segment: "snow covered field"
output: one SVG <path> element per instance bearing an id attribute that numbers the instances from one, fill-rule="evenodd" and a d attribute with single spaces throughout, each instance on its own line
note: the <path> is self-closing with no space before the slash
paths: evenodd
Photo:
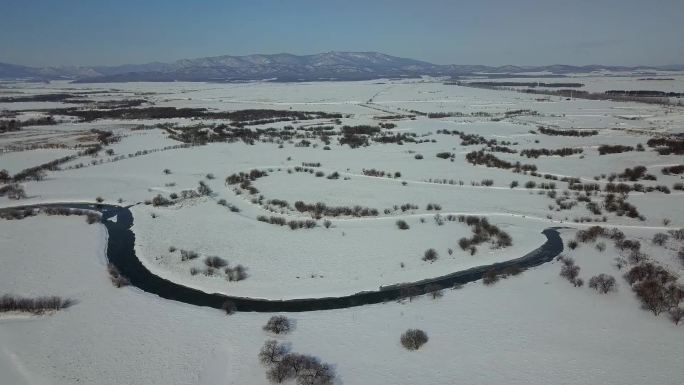
<path id="1" fill-rule="evenodd" d="M 684 108 L 645 104 L 556 98 L 538 102 L 535 95 L 461 87 L 426 78 L 400 81 L 210 84 L 195 83 L 51 84 L 2 83 L 0 94 L 84 93 L 93 103 L 145 99 L 141 107 L 206 108 L 213 112 L 264 109 L 342 114 L 340 118 L 245 123 L 246 130 L 274 128 L 275 136 L 250 140 L 181 143 L 171 132 L 207 132 L 230 119 L 186 117 L 130 119 L 108 118 L 80 121 L 56 109 L 91 106 L 58 102 L 1 103 L 0 112 L 23 118 L 53 114 L 57 125 L 23 127 L 20 131 L 0 133 L 0 168 L 11 175 L 72 154 L 75 158 L 43 171 L 40 180 L 20 179 L 27 198 L 15 201 L 0 195 L 0 207 L 49 202 L 93 201 L 98 197 L 111 204 L 133 205 L 136 254 L 151 273 L 191 288 L 241 297 L 284 299 L 338 296 L 439 276 L 471 267 L 520 257 L 545 242 L 542 229 L 561 225 L 566 242 L 591 225 L 620 228 L 628 239 L 638 239 L 649 258 L 681 277 L 684 265 L 676 256 L 683 243 L 671 237 L 662 247 L 651 242 L 653 235 L 684 227 L 682 174 L 663 174 L 662 169 L 684 163 L 682 155 L 661 155 L 646 143 L 651 138 L 684 133 Z M 666 312 L 656 316 L 643 309 L 614 260 L 627 254 L 608 241 L 602 252 L 592 242 L 563 252 L 574 259 L 584 280 L 602 272 L 617 277 L 617 291 L 603 295 L 586 286 L 577 288 L 559 276 L 562 262 L 553 261 L 487 287 L 478 281 L 457 289 L 447 288 L 438 300 L 425 295 L 415 299 L 339 310 L 289 314 L 296 326 L 292 334 L 276 339 L 290 343 L 294 351 L 312 354 L 333 365 L 338 384 L 552 383 L 681 384 L 682 327 L 669 321 Z M 220 311 L 162 299 L 133 287 L 117 289 L 110 284 L 106 268 L 106 229 L 100 224 L 87 225 L 82 217 L 37 216 L 21 220 L 0 220 L 0 293 L 27 296 L 54 295 L 76 299 L 77 305 L 45 316 L 0 315 L 0 384 L 198 384 L 268 384 L 257 355 L 262 343 L 273 336 L 260 329 L 272 314 L 238 313 L 228 317 Z M 638 210 L 639 218 L 607 209 L 605 186 L 621 182 L 616 174 L 641 165 L 655 177 L 623 182 L 661 190 L 628 193 L 626 201 Z M 474 253 L 459 246 L 459 239 L 473 237 L 472 228 L 448 216 L 469 215 L 482 216 L 512 237 L 512 245 L 500 249 L 483 242 Z M 319 136 L 313 127 L 371 126 L 392 123 L 375 135 L 407 135 L 400 144 L 373 141 L 357 148 L 339 144 L 342 135 Z M 296 202 L 377 209 L 377 216 L 317 216 L 297 208 Z M 661 82 L 593 76 L 580 78 L 588 90 L 653 88 L 641 85 Z M 534 164 L 538 175 L 466 162 L 466 154 L 489 147 L 484 153 L 510 163 Z M 210 255 L 247 268 L 247 279 L 231 282 L 222 269 L 209 269 L 203 260 Z M 398 342 L 402 331 L 416 327 L 426 331 L 431 340 L 417 352 L 405 351 Z M 582 149 L 569 156 L 521 157 L 522 149 Z M 537 128 L 597 130 L 597 134 L 583 137 L 544 135 Z M 295 229 L 262 221 L 262 216 L 298 221 L 315 220 L 316 227 Z M 255 169 L 267 173 L 242 187 L 226 180 L 230 175 Z M 563 176 L 600 186 L 597 194 L 572 191 Z M 104 142 L 95 156 L 81 153 L 98 141 L 105 130 L 118 140 Z M 632 147 L 627 152 L 599 155 L 600 145 Z M 439 255 L 435 262 L 423 261 L 424 252 L 433 247 Z M 169 205 L 148 205 L 157 194 L 171 201 Z M 180 250 L 196 252 L 200 257 L 183 261 Z M 463 144 L 463 135 L 475 137 L 476 144 Z M 196 194 L 200 182 L 213 192 Z M 507 153 L 484 143 L 494 139 Z M 410 228 L 400 231 L 396 221 L 403 220 Z"/>

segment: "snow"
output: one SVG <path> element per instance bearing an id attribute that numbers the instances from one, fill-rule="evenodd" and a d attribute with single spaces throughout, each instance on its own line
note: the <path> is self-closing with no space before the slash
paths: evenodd
<path id="1" fill-rule="evenodd" d="M 519 257 L 546 241 L 541 231 L 548 226 L 567 226 L 562 235 L 566 241 L 593 223 L 574 223 L 574 219 L 586 216 L 596 220 L 582 203 L 569 210 L 548 209 L 555 202 L 539 189 L 524 189 L 525 181 L 549 182 L 541 178 L 465 163 L 464 155 L 482 146 L 460 146 L 460 137 L 438 134 L 436 130 L 457 130 L 512 142 L 512 149 L 579 147 L 583 154 L 529 159 L 518 154 L 493 153 L 501 159 L 536 164 L 541 174 L 580 177 L 586 182 L 608 183 L 595 177 L 643 164 L 659 180 L 639 182 L 649 186 L 682 183 L 681 175 L 662 176 L 661 167 L 683 163 L 680 155 L 661 156 L 650 149 L 599 156 L 599 144 L 644 145 L 653 133 L 681 133 L 684 121 L 682 108 L 603 101 L 569 100 L 536 101 L 534 95 L 444 85 L 434 79 L 400 81 L 212 84 L 184 83 L 67 84 L 14 84 L 17 89 L 29 94 L 107 90 L 108 94 L 91 94 L 88 98 L 106 100 L 145 96 L 158 106 L 201 107 L 219 110 L 270 108 L 347 113 L 342 125 L 377 124 L 377 117 L 409 111 L 487 113 L 497 117 L 510 110 L 531 109 L 539 113 L 494 121 L 489 116 L 399 119 L 392 131 L 415 133 L 429 143 L 377 144 L 357 149 L 337 146 L 296 147 L 293 143 L 219 143 L 180 149 L 167 148 L 178 144 L 161 129 L 131 130 L 134 126 L 170 122 L 186 125 L 198 123 L 189 119 L 75 122 L 0 134 L 0 149 L 60 142 L 65 148 L 0 153 L 0 167 L 12 173 L 71 154 L 93 128 L 111 130 L 122 140 L 109 146 L 114 156 L 80 157 L 48 172 L 46 180 L 23 182 L 29 198 L 18 202 L 0 196 L 0 207 L 45 202 L 92 201 L 100 195 L 107 202 L 129 205 L 198 186 L 204 180 L 216 195 L 190 199 L 172 207 L 133 206 L 136 253 L 146 267 L 157 275 L 203 291 L 270 299 L 320 297 L 346 294 L 443 275 L 466 268 Z M 681 327 L 641 309 L 613 261 L 620 253 L 608 241 L 604 253 L 587 243 L 565 254 L 575 259 L 586 282 L 593 274 L 608 273 L 618 278 L 618 292 L 600 296 L 588 287 L 576 288 L 558 276 L 560 263 L 548 263 L 488 287 L 476 281 L 435 300 L 427 298 L 329 311 L 289 314 L 297 324 L 292 335 L 276 338 L 291 345 L 294 351 L 313 354 L 334 365 L 340 384 L 442 384 L 454 382 L 532 384 L 591 382 L 605 384 L 681 384 Z M 56 295 L 77 299 L 77 305 L 53 314 L 35 317 L 0 315 L 0 384 L 144 383 L 149 384 L 265 384 L 264 368 L 258 364 L 257 352 L 265 340 L 273 337 L 260 329 L 271 314 L 239 313 L 227 318 L 222 312 L 162 299 L 134 288 L 114 289 L 107 276 L 105 252 L 107 233 L 102 225 L 87 225 L 82 217 L 50 217 L 42 215 L 18 221 L 0 220 L 0 292 L 27 296 Z M 642 250 L 676 273 L 684 274 L 675 255 L 681 244 L 671 239 L 664 249 L 649 242 L 654 233 L 684 227 L 682 192 L 630 194 L 628 199 L 645 217 L 645 221 L 607 213 L 606 227 L 615 226 L 642 243 Z M 253 202 L 248 194 L 237 195 L 223 182 L 229 174 L 259 168 L 269 175 L 252 182 L 265 199 L 373 207 L 381 211 L 379 217 L 331 218 L 332 227 L 294 230 L 257 221 L 258 215 L 283 215 L 290 219 L 311 218 L 299 212 L 271 213 Z M 512 235 L 513 246 L 501 250 L 481 245 L 474 257 L 458 248 L 458 238 L 471 236 L 471 229 L 458 221 L 437 225 L 427 203 L 441 204 L 440 215 L 480 215 Z M 212 254 L 248 268 L 248 279 L 230 283 L 223 276 L 190 275 L 190 267 L 204 269 L 202 259 Z M 598 129 L 599 135 L 580 138 L 532 134 L 538 125 Z M 418 352 L 408 352 L 399 345 L 400 333 L 415 326 L 426 331 L 431 340 Z M 641 87 L 652 82 L 594 76 L 576 80 L 598 88 Z M 320 162 L 325 175 L 338 171 L 339 180 L 289 171 L 305 162 Z M 363 176 L 363 168 L 402 173 L 397 179 Z M 200 259 L 184 262 L 169 246 L 200 252 Z M 420 259 L 427 248 L 435 248 L 441 257 L 431 264 Z M 406 212 L 382 210 L 408 202 L 419 207 Z M 238 214 L 216 203 L 222 198 L 241 210 Z M 434 156 L 444 150 L 455 154 L 453 162 Z M 394 222 L 405 219 L 411 228 L 402 232 Z M 484 179 L 493 179 L 493 186 L 478 185 Z M 567 185 L 557 180 L 559 196 Z M 456 184 L 439 184 L 441 179 L 454 180 Z M 286 123 L 259 126 L 282 128 Z M 23 106 L 8 102 L 7 109 Z"/>

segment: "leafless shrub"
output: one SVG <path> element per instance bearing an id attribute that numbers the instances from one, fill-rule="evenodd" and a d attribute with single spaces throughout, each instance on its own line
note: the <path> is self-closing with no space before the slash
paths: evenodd
<path id="1" fill-rule="evenodd" d="M 119 288 L 130 285 L 130 281 L 124 276 L 120 272 L 116 266 L 111 263 L 108 263 L 107 268 L 112 283 L 115 287 Z"/>
<path id="2" fill-rule="evenodd" d="M 239 264 L 234 267 L 226 267 L 225 272 L 229 281 L 240 281 L 245 279 L 248 277 L 247 272 L 247 268 L 240 264 Z"/>
<path id="3" fill-rule="evenodd" d="M 606 244 L 602 242 L 600 242 L 596 244 L 595 247 L 599 252 L 601 252 L 605 251 L 606 247 Z"/>
<path id="4" fill-rule="evenodd" d="M 401 335 L 400 341 L 403 346 L 408 350 L 417 350 L 423 345 L 428 342 L 428 338 L 427 334 L 423 331 L 419 329 L 409 329 Z"/>
<path id="5" fill-rule="evenodd" d="M 406 221 L 402 220 L 397 220 L 396 223 L 397 227 L 402 230 L 406 230 L 409 229 L 409 226 Z"/>
<path id="6" fill-rule="evenodd" d="M 668 313 L 669 313 L 669 317 L 674 324 L 675 322 L 675 325 L 678 325 L 684 317 L 684 308 L 679 307 L 675 307 L 671 309 L 670 309 Z"/>
<path id="7" fill-rule="evenodd" d="M 422 261 L 432 262 L 436 261 L 438 258 L 438 254 L 436 250 L 432 248 L 431 248 L 427 250 L 426 250 L 422 259 L 424 260 Z"/>
<path id="8" fill-rule="evenodd" d="M 86 221 L 88 224 L 92 224 L 97 223 L 101 221 L 101 215 L 97 213 L 92 212 L 88 212 L 86 215 Z"/>
<path id="9" fill-rule="evenodd" d="M 561 268 L 560 276 L 571 282 L 574 286 L 579 287 L 583 285 L 583 281 L 578 278 L 580 269 L 580 267 L 576 265 L 573 259 L 565 256 L 559 258 L 563 264 Z"/>
<path id="10" fill-rule="evenodd" d="M 181 261 L 193 260 L 199 257 L 199 255 L 198 253 L 194 251 L 190 251 L 181 249 L 180 251 L 181 257 Z"/>
<path id="11" fill-rule="evenodd" d="M 217 256 L 209 256 L 204 259 L 204 261 L 205 265 L 209 267 L 218 269 L 228 265 L 228 262 L 224 259 Z"/>
<path id="12" fill-rule="evenodd" d="M 663 246 L 668 241 L 669 237 L 666 233 L 655 233 L 652 239 L 653 244 L 660 246 Z"/>
<path id="13" fill-rule="evenodd" d="M 483 284 L 489 286 L 495 284 L 499 279 L 499 275 L 497 271 L 493 270 L 489 270 L 483 274 Z"/>
<path id="14" fill-rule="evenodd" d="M 226 300 L 222 305 L 222 310 L 227 314 L 225 315 L 230 315 L 236 312 L 237 308 L 234 302 L 230 300 Z"/>

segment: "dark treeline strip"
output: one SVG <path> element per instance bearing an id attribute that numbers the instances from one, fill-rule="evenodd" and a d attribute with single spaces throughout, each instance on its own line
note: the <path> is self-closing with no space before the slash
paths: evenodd
<path id="1" fill-rule="evenodd" d="M 104 110 L 92 110 L 75 108 L 55 109 L 49 111 L 54 114 L 79 117 L 82 121 L 92 121 L 98 119 L 155 119 L 180 118 L 225 119 L 240 122 L 287 118 L 291 120 L 305 120 L 325 118 L 342 118 L 342 114 L 319 112 L 308 112 L 284 110 L 252 109 L 228 112 L 229 111 L 210 111 L 204 108 L 148 107 L 143 108 L 119 108 Z"/>
<path id="2" fill-rule="evenodd" d="M 0 133 L 15 131 L 19 131 L 22 127 L 42 125 L 53 125 L 57 123 L 55 119 L 51 116 L 46 117 L 29 119 L 23 121 L 15 119 L 5 120 L 0 120 Z"/>
<path id="3" fill-rule="evenodd" d="M 584 151 L 580 148 L 570 148 L 550 149 L 543 148 L 541 149 L 526 149 L 521 151 L 520 154 L 521 156 L 525 156 L 529 158 L 537 158 L 540 156 L 559 156 L 563 157 L 581 153 Z"/>
<path id="4" fill-rule="evenodd" d="M 567 82 L 560 82 L 545 83 L 541 82 L 515 82 L 513 81 L 509 82 L 506 81 L 502 82 L 470 82 L 466 85 L 477 86 L 507 87 L 537 87 L 560 88 L 577 88 L 585 86 L 581 83 Z"/>
<path id="5" fill-rule="evenodd" d="M 614 90 L 606 92 L 588 92 L 570 88 L 566 88 L 555 90 L 543 89 L 543 87 L 517 88 L 502 86 L 478 84 L 475 82 L 457 82 L 455 83 L 446 83 L 463 86 L 499 90 L 506 90 L 524 93 L 557 96 L 568 98 L 578 98 L 592 100 L 605 100 L 629 102 L 637 102 L 651 104 L 680 105 L 684 105 L 684 100 L 680 99 L 684 94 L 680 93 L 668 93 L 657 91 L 636 90 L 632 91 L 618 91 Z"/>
<path id="6" fill-rule="evenodd" d="M 564 129 L 559 130 L 555 129 L 542 127 L 538 127 L 538 132 L 545 135 L 556 136 L 572 136 L 583 137 L 597 135 L 599 130 L 586 130 Z"/>
<path id="7" fill-rule="evenodd" d="M 651 90 L 609 90 L 604 92 L 607 95 L 616 96 L 627 96 L 650 97 L 680 97 L 684 96 L 684 93 L 672 92 L 667 92 Z"/>
<path id="8" fill-rule="evenodd" d="M 58 102 L 63 101 L 67 99 L 74 98 L 78 97 L 79 95 L 67 93 L 57 93 L 53 94 L 48 94 L 30 95 L 20 96 L 0 97 L 0 103 L 30 102 Z"/>

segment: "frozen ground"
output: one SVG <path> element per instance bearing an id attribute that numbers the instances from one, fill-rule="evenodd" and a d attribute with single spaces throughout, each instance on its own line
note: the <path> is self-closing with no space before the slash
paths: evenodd
<path id="1" fill-rule="evenodd" d="M 310 147 L 295 146 L 299 138 L 281 143 L 214 143 L 184 148 L 163 129 L 150 127 L 158 122 L 188 127 L 203 122 L 187 118 L 136 120 L 107 119 L 29 127 L 0 135 L 0 168 L 12 174 L 79 151 L 96 139 L 90 129 L 109 130 L 121 140 L 105 146 L 97 156 L 81 156 L 47 172 L 43 180 L 22 182 L 28 199 L 16 201 L 0 196 L 0 206 L 48 202 L 103 200 L 127 205 L 196 188 L 201 180 L 213 190 L 212 196 L 186 199 L 167 208 L 141 204 L 132 207 L 137 255 L 149 270 L 167 279 L 208 292 L 273 299 L 334 296 L 437 276 L 470 267 L 519 257 L 545 241 L 540 231 L 549 226 L 569 226 L 562 235 L 571 240 L 576 229 L 596 224 L 620 227 L 629 238 L 639 239 L 648 255 L 677 274 L 682 274 L 675 240 L 660 248 L 649 242 L 655 233 L 684 226 L 683 191 L 673 190 L 681 175 L 662 175 L 661 168 L 684 163 L 681 155 L 660 155 L 645 144 L 655 134 L 684 133 L 684 109 L 632 103 L 554 99 L 540 103 L 533 95 L 452 86 L 430 79 L 400 81 L 270 84 L 131 83 L 127 84 L 3 84 L 1 92 L 43 93 L 108 91 L 87 97 L 99 101 L 144 98 L 156 106 L 209 108 L 218 111 L 254 108 L 342 113 L 341 125 L 376 125 L 383 120 L 397 125 L 385 132 L 414 134 L 425 143 L 378 144 L 352 149 L 331 137 L 330 151 L 316 138 Z M 598 272 L 618 277 L 618 292 L 600 296 L 588 287 L 576 288 L 558 276 L 560 262 L 553 262 L 488 287 L 477 281 L 434 301 L 425 296 L 409 301 L 330 311 L 292 314 L 296 330 L 285 339 L 295 351 L 314 354 L 335 366 L 339 384 L 445 384 L 459 379 L 470 384 L 517 383 L 681 384 L 682 327 L 642 310 L 613 260 L 621 253 L 610 245 L 601 253 L 591 243 L 565 253 L 576 260 L 585 281 Z M 270 315 L 241 313 L 228 317 L 217 311 L 164 300 L 134 288 L 114 289 L 105 270 L 105 227 L 85 224 L 83 217 L 37 217 L 16 221 L 0 220 L 0 292 L 29 296 L 53 294 L 77 299 L 78 305 L 45 317 L 0 317 L 0 384 L 144 383 L 149 384 L 258 384 L 267 382 L 255 355 L 269 335 L 260 329 Z M 672 192 L 630 193 L 627 201 L 638 208 L 643 220 L 604 211 L 594 216 L 583 202 L 563 211 L 538 185 L 550 179 L 466 163 L 464 155 L 484 145 L 462 145 L 459 136 L 436 133 L 445 128 L 507 142 L 511 150 L 581 148 L 582 154 L 533 158 L 498 152 L 490 153 L 506 161 L 536 164 L 541 175 L 570 176 L 605 187 L 609 175 L 641 164 L 658 179 L 638 181 L 645 186 L 667 185 Z M 320 218 L 314 228 L 295 230 L 258 221 L 256 217 L 275 215 L 294 221 L 312 218 L 291 208 L 296 201 L 378 208 L 378 217 L 331 217 L 329 229 Z M 458 239 L 472 236 L 470 227 L 458 222 L 435 223 L 435 214 L 483 216 L 513 237 L 513 245 L 500 250 L 482 244 L 474 256 L 458 247 Z M 204 256 L 218 256 L 247 267 L 248 279 L 230 283 L 223 273 L 205 276 Z M 226 176 L 256 168 L 269 174 L 251 183 L 260 193 L 237 195 L 225 182 Z M 399 346 L 399 335 L 410 326 L 426 330 L 431 339 L 419 352 L 408 352 Z M 75 106 L 67 103 L 3 103 L 0 108 L 15 111 L 20 118 L 45 115 L 40 109 Z M 538 127 L 598 129 L 598 135 L 581 138 L 530 133 Z M 622 88 L 652 82 L 594 76 L 580 79 L 591 87 Z M 645 150 L 599 156 L 597 147 L 602 144 L 645 145 Z M 311 121 L 266 123 L 260 128 L 335 124 L 329 118 Z M 293 170 L 304 163 L 318 163 L 323 176 Z M 291 207 L 268 212 L 264 201 L 285 199 Z M 392 178 L 363 175 L 364 168 L 401 174 Z M 427 248 L 436 248 L 440 259 L 431 263 L 420 260 Z M 432 119 L 419 113 L 460 112 L 463 116 Z M 199 259 L 181 262 L 180 249 L 199 252 Z M 505 117 L 505 111 L 532 110 L 537 113 Z M 394 222 L 405 219 L 411 229 L 399 230 Z M 393 207 L 408 203 L 418 206 L 403 212 Z M 453 161 L 436 157 L 439 152 L 454 153 Z M 569 184 L 556 180 L 558 197 Z M 602 206 L 605 193 L 589 198 Z M 428 202 L 441 205 L 440 211 L 427 210 Z M 221 199 L 240 212 L 218 204 Z M 325 178 L 337 171 L 339 179 Z"/>

